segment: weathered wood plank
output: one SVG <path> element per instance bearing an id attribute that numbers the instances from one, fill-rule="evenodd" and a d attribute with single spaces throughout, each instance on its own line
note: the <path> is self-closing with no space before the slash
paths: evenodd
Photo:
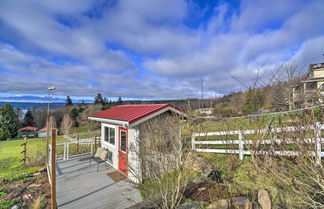
<path id="1" fill-rule="evenodd" d="M 104 164 L 100 164 L 99 172 L 96 171 L 96 165 L 94 162 L 90 167 L 88 156 L 74 159 L 63 161 L 59 161 L 58 164 L 59 171 L 57 175 L 57 199 L 59 208 L 108 208 L 117 209 L 126 208 L 140 201 L 141 201 L 140 193 L 134 189 L 127 183 L 122 181 L 120 182 L 115 182 L 106 175 L 106 174 L 115 170 L 109 165 L 107 170 Z"/>

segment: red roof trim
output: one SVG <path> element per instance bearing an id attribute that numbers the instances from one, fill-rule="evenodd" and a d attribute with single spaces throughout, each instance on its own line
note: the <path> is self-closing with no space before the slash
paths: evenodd
<path id="1" fill-rule="evenodd" d="M 37 127 L 29 126 L 21 128 L 17 131 L 30 130 L 34 130 L 34 131 L 38 129 Z"/>
<path id="2" fill-rule="evenodd" d="M 139 120 L 159 111 L 170 107 L 182 112 L 184 112 L 183 111 L 169 104 L 149 104 L 145 105 L 125 105 L 117 106 L 112 108 L 95 114 L 89 117 L 91 117 L 107 119 L 130 122 L 128 123 L 131 124 Z"/>

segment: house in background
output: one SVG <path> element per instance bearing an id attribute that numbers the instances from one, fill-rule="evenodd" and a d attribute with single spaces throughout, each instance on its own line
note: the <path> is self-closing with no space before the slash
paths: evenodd
<path id="1" fill-rule="evenodd" d="M 46 128 L 39 129 L 38 132 L 38 137 L 42 138 L 40 137 L 46 137 L 47 132 L 47 128 L 45 127 Z"/>
<path id="2" fill-rule="evenodd" d="M 324 63 L 320 63 L 316 64 L 310 64 L 309 69 L 309 71 L 307 79 L 301 81 L 301 84 L 292 86 L 292 102 L 293 108 L 298 107 L 304 107 L 316 105 L 316 104 L 324 102 Z"/>
<path id="3" fill-rule="evenodd" d="M 38 130 L 38 137 L 41 138 L 46 137 L 47 133 L 47 127 L 45 127 L 43 128 Z M 56 134 L 57 136 L 58 129 L 56 129 Z M 50 135 L 52 134 L 50 130 L 49 136 L 52 136 Z"/>
<path id="4" fill-rule="evenodd" d="M 138 152 L 135 152 L 129 149 L 131 144 L 140 144 L 136 142 L 141 139 L 139 138 L 140 130 L 140 125 L 145 122 L 158 116 L 166 114 L 176 114 L 183 117 L 187 117 L 185 113 L 178 109 L 168 104 L 152 104 L 148 105 L 127 105 L 117 106 L 107 110 L 100 112 L 89 117 L 90 120 L 101 122 L 101 146 L 108 150 L 108 158 L 107 162 L 113 167 L 120 172 L 131 179 L 135 180 L 137 179 L 128 172 L 129 167 L 138 171 L 140 170 L 138 162 Z M 141 149 L 137 147 L 136 150 Z M 179 134 L 181 131 L 179 128 Z"/>
<path id="5" fill-rule="evenodd" d="M 39 128 L 31 126 L 27 126 L 27 127 L 20 128 L 18 131 L 18 138 L 28 137 L 29 138 L 33 138 L 37 137 L 37 129 Z"/>

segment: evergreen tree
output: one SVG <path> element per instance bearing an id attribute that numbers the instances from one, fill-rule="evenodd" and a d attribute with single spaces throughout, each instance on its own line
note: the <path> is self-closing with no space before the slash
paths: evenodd
<path id="1" fill-rule="evenodd" d="M 257 90 L 255 94 L 255 101 L 257 110 L 263 107 L 264 103 L 264 97 L 262 93 L 258 90 Z"/>
<path id="2" fill-rule="evenodd" d="M 245 96 L 246 100 L 246 101 L 243 107 L 242 106 L 242 111 L 244 115 L 247 115 L 258 111 L 264 104 L 264 98 L 261 92 L 257 91 L 256 92 L 253 88 L 252 90 L 250 87 Z"/>
<path id="3" fill-rule="evenodd" d="M 0 139 L 12 138 L 12 137 L 16 136 L 19 124 L 19 121 L 18 116 L 15 112 L 13 107 L 9 104 L 7 104 L 0 108 Z"/>
<path id="4" fill-rule="evenodd" d="M 117 101 L 118 106 L 119 105 L 122 104 L 123 100 L 122 102 L 122 99 L 120 95 Z"/>
<path id="5" fill-rule="evenodd" d="M 285 90 L 284 86 L 280 81 L 273 89 L 271 96 L 271 102 L 272 108 L 276 111 L 282 111 L 286 109 L 287 105 L 287 103 L 285 95 Z"/>
<path id="6" fill-rule="evenodd" d="M 26 113 L 24 118 L 23 121 L 22 125 L 25 127 L 28 126 L 35 126 L 35 121 L 33 116 L 32 111 L 28 110 Z"/>
<path id="7" fill-rule="evenodd" d="M 103 104 L 104 100 L 101 94 L 102 93 L 98 93 L 94 100 L 94 104 Z"/>
<path id="8" fill-rule="evenodd" d="M 67 96 L 66 102 L 66 106 L 73 106 L 72 99 L 69 97 L 71 96 Z"/>

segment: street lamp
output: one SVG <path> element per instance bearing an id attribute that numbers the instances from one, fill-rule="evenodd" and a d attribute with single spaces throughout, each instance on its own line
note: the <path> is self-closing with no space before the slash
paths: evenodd
<path id="1" fill-rule="evenodd" d="M 47 116 L 47 122 L 46 127 L 47 131 L 46 138 L 46 164 L 48 161 L 48 153 L 49 149 L 48 151 L 49 141 L 49 119 L 50 103 L 50 92 L 56 90 L 56 87 L 55 86 L 52 86 L 48 87 L 48 101 Z"/>

